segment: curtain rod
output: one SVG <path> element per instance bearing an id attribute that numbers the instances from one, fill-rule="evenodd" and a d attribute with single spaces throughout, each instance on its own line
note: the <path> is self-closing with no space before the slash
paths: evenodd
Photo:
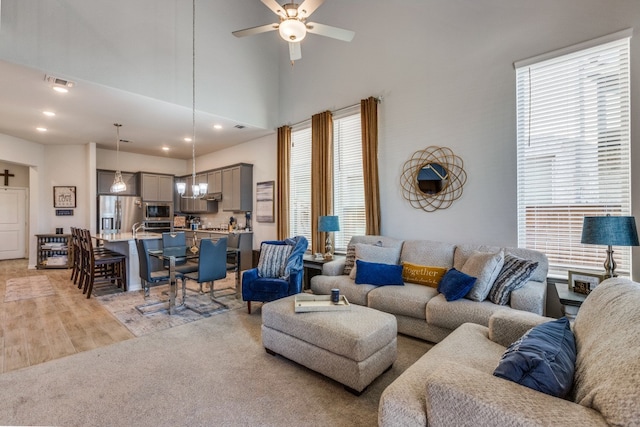
<path id="1" fill-rule="evenodd" d="M 352 108 L 359 106 L 360 106 L 360 103 L 356 103 L 348 106 L 342 107 L 338 109 L 334 110 L 328 110 L 333 114 Z M 299 125 L 311 120 L 311 118 L 306 119 L 293 124 L 289 124 L 288 126 L 292 128 Z M 382 97 L 378 97 L 373 97 L 377 100 L 378 104 L 382 102 Z"/>

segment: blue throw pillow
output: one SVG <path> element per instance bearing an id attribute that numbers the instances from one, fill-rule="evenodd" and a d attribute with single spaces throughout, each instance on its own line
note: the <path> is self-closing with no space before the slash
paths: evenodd
<path id="1" fill-rule="evenodd" d="M 368 262 L 360 260 L 356 260 L 356 271 L 355 284 L 366 284 L 379 286 L 392 285 L 396 285 L 403 286 L 402 273 L 403 267 L 399 265 Z"/>
<path id="2" fill-rule="evenodd" d="M 575 366 L 576 352 L 575 339 L 568 319 L 564 317 L 559 319 L 536 326 L 527 332 L 507 349 L 493 374 L 498 377 L 509 380 L 541 392 L 557 397 L 565 397 L 572 387 Z"/>
<path id="3" fill-rule="evenodd" d="M 476 278 L 468 275 L 459 271 L 454 268 L 452 268 L 446 272 L 438 284 L 437 290 L 444 295 L 447 301 L 454 301 L 463 298 L 472 288 L 476 282 Z"/>

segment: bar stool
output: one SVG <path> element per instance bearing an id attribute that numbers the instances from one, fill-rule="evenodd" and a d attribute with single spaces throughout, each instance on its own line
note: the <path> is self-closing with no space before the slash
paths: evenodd
<path id="1" fill-rule="evenodd" d="M 80 233 L 80 242 L 82 250 L 82 271 L 80 283 L 78 287 L 83 289 L 83 294 L 87 294 L 87 298 L 91 298 L 90 297 L 95 285 L 104 284 L 115 285 L 125 291 L 127 290 L 126 275 L 126 258 L 124 255 L 102 248 L 100 250 L 94 251 L 89 230 L 83 229 Z"/>

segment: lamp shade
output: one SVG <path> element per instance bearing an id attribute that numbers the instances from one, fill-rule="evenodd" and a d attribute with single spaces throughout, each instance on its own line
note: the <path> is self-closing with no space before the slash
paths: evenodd
<path id="1" fill-rule="evenodd" d="M 318 232 L 332 232 L 340 230 L 339 223 L 339 216 L 320 216 L 318 222 Z"/>
<path id="2" fill-rule="evenodd" d="M 590 244 L 616 246 L 639 246 L 638 236 L 634 216 L 594 216 L 592 217 L 584 217 L 581 241 L 581 243 Z"/>

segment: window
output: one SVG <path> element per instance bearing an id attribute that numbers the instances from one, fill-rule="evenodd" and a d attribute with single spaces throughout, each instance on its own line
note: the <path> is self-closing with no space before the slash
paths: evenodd
<path id="1" fill-rule="evenodd" d="M 343 111 L 341 115 L 334 115 L 334 155 L 333 159 L 334 171 L 334 215 L 339 216 L 341 231 L 334 233 L 334 241 L 335 250 L 339 252 L 345 252 L 351 237 L 355 235 L 364 235 L 366 231 L 366 225 L 362 152 L 361 115 L 358 107 Z"/>
<path id="2" fill-rule="evenodd" d="M 299 128 L 293 128 L 291 136 L 292 140 L 290 170 L 290 221 L 289 228 L 291 236 L 302 235 L 311 243 L 311 143 L 311 131 L 310 122 L 308 121 Z"/>
<path id="3" fill-rule="evenodd" d="M 334 181 L 333 195 L 334 215 L 339 216 L 341 231 L 334 233 L 334 249 L 339 252 L 346 252 L 347 245 L 353 235 L 364 235 L 366 230 L 363 169 L 362 162 L 361 123 L 360 105 L 340 111 L 333 118 L 334 140 L 333 183 Z M 303 235 L 311 242 L 311 178 L 311 133 L 310 120 L 292 129 L 292 139 L 290 177 L 290 235 Z"/>
<path id="4" fill-rule="evenodd" d="M 580 244 L 583 216 L 614 215 L 631 215 L 630 176 L 629 36 L 617 40 L 596 41 L 588 48 L 527 64 L 516 64 L 518 187 L 518 232 L 519 246 L 544 252 L 549 259 L 550 274 L 566 276 L 567 269 L 578 268 L 602 271 L 606 247 Z M 620 274 L 630 274 L 630 247 L 614 248 Z"/>

